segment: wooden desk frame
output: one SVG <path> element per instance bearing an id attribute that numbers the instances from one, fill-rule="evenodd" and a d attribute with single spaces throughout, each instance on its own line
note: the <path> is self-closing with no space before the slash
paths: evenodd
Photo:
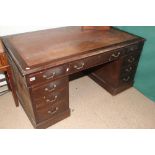
<path id="1" fill-rule="evenodd" d="M 20 102 L 24 109 L 31 122 L 35 128 L 46 128 L 67 117 L 70 116 L 69 101 L 69 76 L 72 74 L 77 73 L 82 71 L 86 71 L 89 76 L 96 82 L 104 88 L 113 95 L 115 95 L 131 87 L 134 82 L 134 78 L 139 60 L 144 43 L 144 39 L 135 35 L 132 39 L 128 40 L 121 43 L 111 45 L 103 48 L 99 48 L 73 56 L 55 61 L 53 63 L 49 63 L 32 68 L 28 68 L 27 64 L 20 59 L 20 55 L 13 54 L 14 48 L 8 42 L 7 38 L 3 38 L 10 66 L 15 80 L 13 80 L 16 89 L 13 93 L 16 104 Z"/>

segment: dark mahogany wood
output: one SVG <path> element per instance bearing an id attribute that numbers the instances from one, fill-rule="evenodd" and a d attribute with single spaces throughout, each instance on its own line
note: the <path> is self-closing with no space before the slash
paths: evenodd
<path id="1" fill-rule="evenodd" d="M 125 42 L 129 43 L 133 43 L 133 41 L 138 41 L 139 39 L 138 37 L 115 29 L 111 29 L 107 31 L 98 31 L 94 30 L 90 31 L 82 31 L 80 27 L 66 27 L 62 28 L 59 28 L 39 31 L 9 36 L 3 37 L 3 41 L 7 47 L 10 54 L 14 59 L 18 67 L 23 74 L 27 74 L 51 67 L 66 63 L 79 59 L 83 57 L 87 57 L 97 53 L 96 49 L 106 49 L 101 52 L 106 52 L 108 46 L 110 50 L 123 46 Z M 94 52 L 91 51 L 94 50 Z"/>
<path id="2" fill-rule="evenodd" d="M 101 28 L 64 27 L 65 28 L 59 28 L 15 35 L 3 37 L 3 41 L 9 61 L 13 75 L 14 89 L 15 89 L 14 94 L 20 102 L 31 122 L 35 128 L 45 128 L 69 116 L 70 116 L 69 101 L 69 76 L 75 73 L 87 70 L 87 74 L 94 80 L 113 95 L 115 95 L 132 86 L 138 63 L 144 42 L 143 38 L 119 30 L 114 28 L 107 28 L 106 31 Z"/>
<path id="3" fill-rule="evenodd" d="M 101 31 L 105 30 L 104 31 L 110 30 L 111 27 L 109 26 L 82 26 L 81 29 L 84 30 L 103 30 Z"/>
<path id="4" fill-rule="evenodd" d="M 140 48 L 135 48 L 133 51 L 131 46 L 130 48 L 129 46 L 128 50 L 126 50 L 128 54 L 114 61 L 108 63 L 104 65 L 98 67 L 92 70 L 89 76 L 100 85 L 108 91 L 113 95 L 115 95 L 132 86 L 134 82 L 134 78 L 139 60 L 143 44 L 139 43 L 136 45 Z"/>

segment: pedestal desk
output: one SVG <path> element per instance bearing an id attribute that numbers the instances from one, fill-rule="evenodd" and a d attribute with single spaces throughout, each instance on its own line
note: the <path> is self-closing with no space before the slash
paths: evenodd
<path id="1" fill-rule="evenodd" d="M 64 28 L 59 28 L 39 31 L 13 35 L 3 37 L 3 41 L 14 79 L 15 90 L 14 97 L 16 102 L 19 101 L 34 127 L 35 128 L 45 128 L 69 116 L 70 116 L 69 99 L 69 75 L 79 72 L 84 71 L 95 81 L 113 95 L 115 95 L 133 86 L 134 78 L 144 42 L 144 39 L 138 36 L 124 32 L 115 28 L 112 28 L 106 31 L 98 30 L 84 30 L 79 27 L 62 27 Z"/>

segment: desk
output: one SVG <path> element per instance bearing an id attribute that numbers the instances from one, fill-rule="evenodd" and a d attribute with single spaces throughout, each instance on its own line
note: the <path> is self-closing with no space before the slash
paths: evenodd
<path id="1" fill-rule="evenodd" d="M 69 76 L 77 72 L 86 71 L 89 76 L 100 85 L 113 95 L 115 95 L 133 86 L 134 78 L 144 42 L 143 38 L 112 28 L 106 31 L 90 30 L 83 31 L 80 27 L 62 27 L 64 28 L 59 28 L 39 31 L 3 37 L 3 41 L 13 75 L 16 92 L 14 96 L 21 104 L 34 127 L 35 128 L 45 128 L 69 116 L 70 116 L 69 101 Z"/>

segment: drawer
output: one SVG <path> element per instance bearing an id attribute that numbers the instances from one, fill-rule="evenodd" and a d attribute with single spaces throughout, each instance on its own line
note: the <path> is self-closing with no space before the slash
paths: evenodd
<path id="1" fill-rule="evenodd" d="M 82 59 L 77 61 L 71 62 L 69 65 L 71 75 L 73 73 L 75 73 L 81 71 L 88 68 L 96 66 L 103 63 L 102 59 L 100 55 L 96 55 L 98 56 L 94 56 L 84 59 Z"/>
<path id="2" fill-rule="evenodd" d="M 86 59 L 82 59 L 82 60 L 75 61 L 69 64 L 69 69 L 70 71 L 68 72 L 73 73 L 78 72 L 82 70 L 86 69 Z"/>
<path id="3" fill-rule="evenodd" d="M 137 68 L 137 64 L 131 64 L 127 66 L 126 66 L 121 69 L 121 75 L 125 75 L 135 73 Z"/>
<path id="4" fill-rule="evenodd" d="M 50 118 L 55 117 L 61 113 L 62 113 L 68 110 L 69 108 L 69 102 L 63 101 L 61 102 L 56 103 L 54 106 L 53 106 L 40 109 L 39 108 L 36 112 L 38 122 L 40 122 L 50 119 Z"/>
<path id="5" fill-rule="evenodd" d="M 64 64 L 66 65 L 63 65 L 56 67 L 43 71 L 37 73 L 31 74 L 27 77 L 27 81 L 29 85 L 34 85 L 39 84 L 43 82 L 46 82 L 54 80 L 65 75 L 66 75 L 68 67 L 68 65 Z"/>
<path id="6" fill-rule="evenodd" d="M 137 68 L 137 66 L 138 62 L 132 64 L 130 64 L 122 67 L 120 77 L 120 83 L 126 83 L 133 82 Z"/>
<path id="7" fill-rule="evenodd" d="M 120 77 L 120 82 L 121 84 L 124 83 L 122 84 L 127 83 L 133 82 L 135 75 L 135 71 L 132 72 L 127 74 L 122 74 Z"/>
<path id="8" fill-rule="evenodd" d="M 33 101 L 35 105 L 36 109 L 47 108 L 45 107 L 50 107 L 61 101 L 66 100 L 68 100 L 69 95 L 68 91 L 68 87 L 66 87 L 61 90 L 55 91 L 49 94 L 49 93 L 42 95 L 38 98 L 33 98 Z"/>
<path id="9" fill-rule="evenodd" d="M 138 51 L 134 52 L 131 52 L 133 53 L 129 55 L 125 57 L 124 56 L 123 65 L 124 67 L 128 65 L 129 65 L 133 64 L 138 63 L 140 56 L 140 52 L 136 52 Z"/>
<path id="10" fill-rule="evenodd" d="M 124 48 L 120 49 L 108 52 L 103 53 L 93 56 L 87 58 L 72 62 L 69 65 L 69 69 L 70 71 L 68 72 L 73 73 L 84 70 L 85 69 L 86 69 L 97 66 L 97 65 L 101 65 L 101 64 L 113 61 L 124 55 L 125 51 L 124 51 L 125 49 Z"/>
<path id="11" fill-rule="evenodd" d="M 142 44 L 141 43 L 137 43 L 132 45 L 131 45 L 127 47 L 126 53 L 129 54 L 129 53 L 134 51 L 141 50 L 142 46 Z"/>
<path id="12" fill-rule="evenodd" d="M 68 86 L 68 78 L 66 77 L 64 78 L 50 82 L 41 86 L 32 88 L 32 89 L 31 93 L 34 99 L 38 99 L 44 97 L 42 96 L 50 95 L 54 92 L 63 88 L 67 86 Z"/>

